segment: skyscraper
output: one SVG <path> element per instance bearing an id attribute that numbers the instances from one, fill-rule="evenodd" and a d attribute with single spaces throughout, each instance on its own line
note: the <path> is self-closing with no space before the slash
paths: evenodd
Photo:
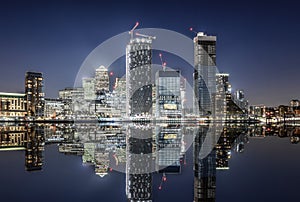
<path id="1" fill-rule="evenodd" d="M 216 88 L 215 103 L 216 119 L 221 120 L 226 118 L 227 106 L 227 100 L 230 99 L 231 99 L 231 86 L 229 82 L 229 74 L 227 73 L 219 73 L 217 74 L 216 75 Z"/>
<path id="2" fill-rule="evenodd" d="M 203 32 L 199 32 L 194 39 L 194 64 L 195 68 L 194 73 L 194 92 L 195 96 L 194 105 L 196 111 L 199 111 L 200 115 L 207 115 L 214 114 L 214 95 L 216 91 L 216 71 L 217 73 L 216 64 L 216 36 L 206 36 Z"/>
<path id="3" fill-rule="evenodd" d="M 34 72 L 26 72 L 25 79 L 25 99 L 26 105 L 25 105 L 28 117 L 29 116 L 43 116 L 44 108 L 44 96 L 45 98 L 44 89 L 43 77 L 42 73 Z"/>
<path id="4" fill-rule="evenodd" d="M 87 100 L 94 100 L 96 99 L 95 84 L 95 79 L 93 78 L 83 78 L 82 81 L 82 85 L 84 92 L 84 99 Z"/>
<path id="5" fill-rule="evenodd" d="M 152 38 L 132 38 L 126 48 L 126 106 L 127 116 L 138 116 L 136 115 L 144 116 L 148 116 L 152 114 L 152 92 L 151 75 L 152 53 L 151 47 L 152 45 Z"/>
<path id="6" fill-rule="evenodd" d="M 169 70 L 167 71 L 159 70 L 156 74 L 156 117 L 181 117 L 181 112 L 182 114 L 181 107 L 181 98 L 180 85 L 180 71 Z"/>
<path id="7" fill-rule="evenodd" d="M 96 94 L 99 94 L 100 91 L 109 91 L 109 77 L 107 68 L 101 65 L 101 66 L 96 69 L 95 74 L 95 88 Z"/>

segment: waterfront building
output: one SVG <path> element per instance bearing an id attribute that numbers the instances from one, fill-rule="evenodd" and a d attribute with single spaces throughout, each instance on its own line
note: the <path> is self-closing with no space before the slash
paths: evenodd
<path id="1" fill-rule="evenodd" d="M 43 77 L 42 73 L 34 72 L 26 72 L 25 79 L 25 101 L 26 105 L 25 106 L 27 113 L 28 116 L 36 116 L 41 117 L 43 116 L 44 108 L 44 96 L 45 98 L 44 89 L 44 84 Z"/>
<path id="2" fill-rule="evenodd" d="M 151 51 L 152 43 L 152 38 L 150 37 L 148 38 L 132 38 L 126 48 L 126 96 L 127 94 L 126 103 L 126 108 L 127 116 L 152 116 L 152 86 L 151 81 L 152 49 Z"/>
<path id="3" fill-rule="evenodd" d="M 194 107 L 196 112 L 203 116 L 214 115 L 214 98 L 216 90 L 216 75 L 217 71 L 216 62 L 216 36 L 208 36 L 200 31 L 194 39 L 194 69 L 195 67 L 194 74 Z"/>
<path id="4" fill-rule="evenodd" d="M 161 70 L 156 73 L 156 117 L 180 118 L 182 115 L 181 91 L 180 86 L 181 88 L 180 81 L 180 71 L 166 70 L 168 71 L 165 71 Z"/>
<path id="5" fill-rule="evenodd" d="M 59 91 L 59 98 L 63 100 L 73 100 L 71 99 L 79 100 L 83 100 L 84 98 L 84 89 L 80 87 L 67 87 L 67 88 L 60 90 Z"/>
<path id="6" fill-rule="evenodd" d="M 47 119 L 62 119 L 64 118 L 66 114 L 65 113 L 65 107 L 64 107 L 66 103 L 61 99 L 57 99 L 45 98 L 44 114 L 44 118 Z"/>
<path id="7" fill-rule="evenodd" d="M 26 113 L 25 100 L 25 94 L 21 93 L 12 93 L 0 92 L 0 118 L 3 118 L 4 120 L 7 118 L 15 118 L 24 117 Z"/>

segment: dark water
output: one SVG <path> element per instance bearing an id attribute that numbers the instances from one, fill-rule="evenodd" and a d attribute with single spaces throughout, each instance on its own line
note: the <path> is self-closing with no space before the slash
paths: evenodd
<path id="1" fill-rule="evenodd" d="M 297 126 L 242 126 L 230 125 L 217 128 L 206 126 L 136 126 L 100 126 L 40 125 L 38 126 L 1 126 L 0 177 L 0 201 L 101 201 L 106 202 L 117 201 L 138 201 L 137 196 L 142 201 L 234 201 L 299 201 L 300 165 L 300 147 L 297 143 L 299 132 Z M 164 156 L 161 154 L 151 155 L 151 160 L 160 165 L 156 159 L 166 160 L 170 154 L 177 154 L 170 158 L 174 161 L 172 169 L 143 175 L 133 173 L 130 178 L 121 170 L 126 168 L 126 162 L 131 168 L 131 173 L 136 169 L 148 169 L 135 167 L 136 163 L 133 159 L 128 158 L 128 151 L 138 153 L 161 148 L 171 148 Z M 59 147 L 70 144 L 82 145 L 71 151 L 59 152 Z M 101 172 L 108 172 L 104 177 L 96 175 L 97 165 Z M 148 133 L 151 135 L 142 137 L 142 141 L 135 141 L 137 136 Z M 208 147 L 208 152 L 201 158 L 202 149 Z M 114 160 L 115 154 L 119 159 L 119 166 Z M 210 141 L 206 142 L 208 136 L 213 137 Z M 186 144 L 186 150 L 182 149 L 182 144 Z M 176 142 L 176 138 L 182 140 Z M 164 139 L 160 138 L 163 133 Z"/>

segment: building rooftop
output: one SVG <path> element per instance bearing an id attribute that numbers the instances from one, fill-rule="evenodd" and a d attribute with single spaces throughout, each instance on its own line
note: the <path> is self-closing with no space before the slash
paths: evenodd
<path id="1" fill-rule="evenodd" d="M 6 96 L 20 97 L 24 97 L 26 95 L 23 93 L 14 93 L 0 92 L 0 95 L 1 97 Z"/>

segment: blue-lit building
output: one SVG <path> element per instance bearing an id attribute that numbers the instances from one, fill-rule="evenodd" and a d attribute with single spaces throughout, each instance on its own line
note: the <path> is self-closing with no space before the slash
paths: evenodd
<path id="1" fill-rule="evenodd" d="M 181 117 L 182 113 L 182 109 L 180 85 L 180 71 L 169 70 L 165 71 L 161 70 L 156 73 L 156 117 L 162 117 L 177 118 Z"/>
<path id="2" fill-rule="evenodd" d="M 205 116 L 209 115 L 214 114 L 214 97 L 216 90 L 216 75 L 217 71 L 216 64 L 216 36 L 206 36 L 203 32 L 199 32 L 194 39 L 194 68 L 195 66 L 194 75 L 194 95 L 195 93 L 194 101 L 194 105 L 195 111 L 199 112 L 200 114 Z"/>

